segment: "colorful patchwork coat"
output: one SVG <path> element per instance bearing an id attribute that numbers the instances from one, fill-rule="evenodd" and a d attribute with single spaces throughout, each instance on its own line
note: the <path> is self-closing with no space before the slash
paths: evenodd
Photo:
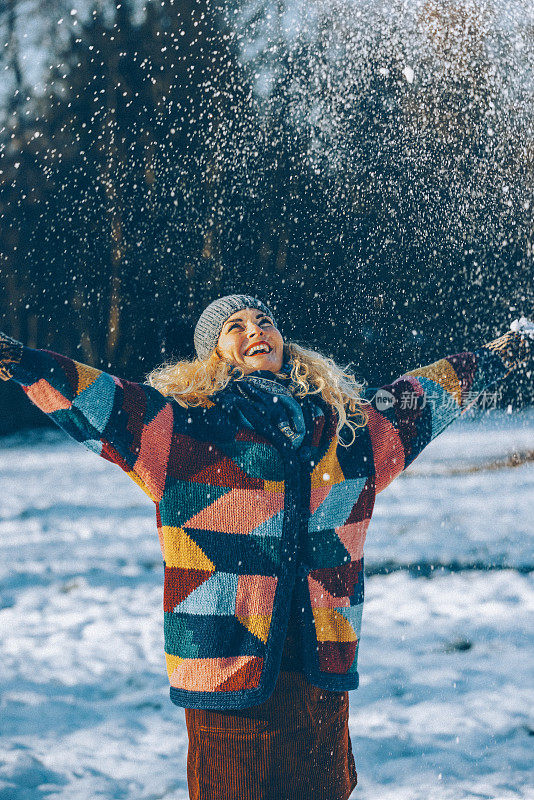
<path id="1" fill-rule="evenodd" d="M 224 390 L 211 408 L 186 408 L 149 385 L 126 381 L 53 352 L 29 348 L 0 333 L 0 377 L 17 381 L 28 397 L 66 432 L 91 450 L 122 468 L 153 500 L 164 566 L 164 624 L 165 654 L 172 702 L 182 707 L 225 710 L 258 705 L 270 696 L 277 680 L 293 591 L 297 591 L 304 674 L 314 686 L 343 692 L 358 686 L 357 658 L 364 596 L 364 542 L 377 495 L 441 432 L 487 389 L 524 361 L 521 335 L 509 333 L 476 350 L 446 357 L 426 367 L 412 370 L 377 392 L 368 408 L 368 424 L 357 431 L 355 441 L 347 448 L 336 442 L 336 413 L 328 404 L 316 405 L 306 446 L 290 448 L 282 432 L 270 428 L 267 420 L 245 428 L 224 400 Z"/>

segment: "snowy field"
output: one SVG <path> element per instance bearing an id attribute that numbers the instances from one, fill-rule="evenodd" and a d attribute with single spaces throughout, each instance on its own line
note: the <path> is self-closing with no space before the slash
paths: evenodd
<path id="1" fill-rule="evenodd" d="M 378 499 L 368 536 L 366 601 L 359 661 L 362 687 L 351 694 L 350 730 L 360 783 L 352 796 L 364 800 L 446 800 L 534 798 L 534 699 L 533 604 L 534 462 L 511 466 L 508 458 L 534 450 L 534 410 L 510 415 L 495 412 L 481 420 L 463 418 L 439 438 Z M 157 800 L 187 800 L 184 711 L 170 704 L 163 656 L 162 603 L 162 566 L 152 502 L 116 467 L 90 453 L 58 431 L 36 431 L 0 439 L 0 800 Z"/>

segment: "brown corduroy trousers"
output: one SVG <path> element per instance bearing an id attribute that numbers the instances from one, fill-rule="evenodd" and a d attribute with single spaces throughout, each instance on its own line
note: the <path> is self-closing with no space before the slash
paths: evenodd
<path id="1" fill-rule="evenodd" d="M 348 693 L 329 691 L 312 686 L 300 671 L 281 671 L 273 695 L 263 704 L 239 711 L 227 712 L 190 709 L 185 710 L 189 741 L 187 764 L 188 789 L 191 800 L 346 800 L 358 782 L 348 728 Z"/>

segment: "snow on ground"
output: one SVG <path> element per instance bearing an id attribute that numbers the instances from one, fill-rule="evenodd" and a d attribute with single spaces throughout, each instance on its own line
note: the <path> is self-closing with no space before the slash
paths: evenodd
<path id="1" fill-rule="evenodd" d="M 534 410 L 510 415 L 495 412 L 481 420 L 465 418 L 447 430 L 378 499 L 368 536 L 366 598 L 359 662 L 362 686 L 351 694 L 350 730 L 360 783 L 353 796 L 365 800 L 409 800 L 534 799 L 532 772 L 534 687 L 532 663 L 534 462 L 515 467 L 498 467 L 508 456 L 534 449 Z M 163 656 L 161 557 L 152 502 L 121 471 L 55 431 L 36 431 L 0 439 L 0 800 L 157 800 L 185 800 L 187 738 L 183 711 L 170 703 Z"/>

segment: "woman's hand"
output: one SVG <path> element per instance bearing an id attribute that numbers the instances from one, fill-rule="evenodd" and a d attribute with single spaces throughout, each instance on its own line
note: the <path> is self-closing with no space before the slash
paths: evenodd
<path id="1" fill-rule="evenodd" d="M 499 355 L 505 366 L 510 371 L 514 369 L 527 367 L 532 359 L 534 351 L 532 343 L 534 340 L 534 323 L 525 317 L 512 321 L 509 331 L 483 346 Z"/>
<path id="2" fill-rule="evenodd" d="M 12 373 L 9 367 L 19 363 L 22 356 L 23 344 L 13 339 L 0 331 L 0 379 L 6 381 L 12 378 Z"/>

